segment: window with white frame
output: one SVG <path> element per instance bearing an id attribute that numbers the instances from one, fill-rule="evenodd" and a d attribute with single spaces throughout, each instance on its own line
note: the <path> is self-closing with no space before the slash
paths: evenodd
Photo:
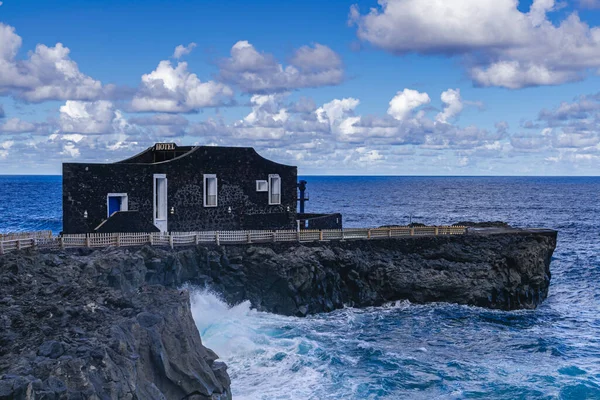
<path id="1" fill-rule="evenodd" d="M 281 204 L 281 181 L 280 176 L 275 174 L 271 174 L 268 181 L 269 191 L 269 205 L 277 205 Z"/>
<path id="2" fill-rule="evenodd" d="M 155 174 L 154 177 L 155 182 L 154 185 L 155 197 L 154 202 L 155 220 L 166 220 L 167 216 L 167 180 L 165 174 Z"/>
<path id="3" fill-rule="evenodd" d="M 267 192 L 268 190 L 268 181 L 264 180 L 257 180 L 256 183 L 256 191 L 259 192 Z"/>
<path id="4" fill-rule="evenodd" d="M 107 217 L 110 217 L 113 213 L 121 211 L 128 211 L 128 197 L 127 193 L 109 193 L 107 196 Z"/>
<path id="5" fill-rule="evenodd" d="M 217 207 L 217 201 L 218 183 L 217 178 L 215 174 L 204 174 L 204 207 Z"/>

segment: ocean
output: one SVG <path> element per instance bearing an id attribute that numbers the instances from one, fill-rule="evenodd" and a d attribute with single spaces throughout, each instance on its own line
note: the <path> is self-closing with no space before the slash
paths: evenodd
<path id="1" fill-rule="evenodd" d="M 229 367 L 234 399 L 556 399 L 600 399 L 600 194 L 600 178 L 548 177 L 319 177 L 306 177 L 310 197 L 306 212 L 342 212 L 345 227 L 367 227 L 414 222 L 429 224 L 447 224 L 467 220 L 478 221 L 503 220 L 515 226 L 553 228 L 559 231 L 558 245 L 551 263 L 552 279 L 548 299 L 536 310 L 504 312 L 442 303 L 419 305 L 401 302 L 376 308 L 343 310 L 304 318 L 287 317 L 252 310 L 247 302 L 232 306 L 226 304 L 207 288 L 195 288 L 192 292 L 192 310 L 204 344 L 216 351 Z M 49 229 L 57 233 L 61 230 L 61 177 L 31 176 L 0 176 L 0 232 Z"/>

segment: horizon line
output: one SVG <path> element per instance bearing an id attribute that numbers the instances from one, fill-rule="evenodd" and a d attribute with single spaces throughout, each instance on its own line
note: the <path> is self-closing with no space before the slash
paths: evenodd
<path id="1" fill-rule="evenodd" d="M 600 175 L 424 175 L 383 175 L 385 174 L 372 175 L 364 174 L 366 175 L 341 174 L 299 174 L 296 176 L 315 177 L 437 177 L 441 178 L 448 177 L 469 177 L 474 178 L 479 177 L 483 178 L 498 177 L 520 177 L 543 178 L 598 178 Z M 59 177 L 63 174 L 37 174 L 33 173 L 11 174 L 0 174 L 0 177 L 5 176 L 38 176 Z"/>

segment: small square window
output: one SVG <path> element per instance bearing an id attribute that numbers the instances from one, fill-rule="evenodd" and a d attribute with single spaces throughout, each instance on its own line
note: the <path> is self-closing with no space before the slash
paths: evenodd
<path id="1" fill-rule="evenodd" d="M 256 191 L 259 192 L 267 192 L 268 190 L 268 182 L 265 180 L 257 180 L 256 183 Z"/>

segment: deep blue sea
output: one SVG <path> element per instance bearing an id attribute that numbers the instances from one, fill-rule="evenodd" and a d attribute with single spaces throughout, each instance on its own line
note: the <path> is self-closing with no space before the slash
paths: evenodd
<path id="1" fill-rule="evenodd" d="M 553 228 L 559 230 L 559 242 L 551 264 L 552 278 L 549 297 L 538 310 L 505 312 L 447 304 L 416 305 L 404 303 L 369 309 L 347 309 L 303 319 L 257 312 L 244 303 L 230 307 L 208 290 L 194 290 L 192 296 L 194 317 L 205 344 L 217 352 L 229 366 L 235 399 L 556 399 L 600 399 L 600 178 L 464 177 L 306 177 L 310 194 L 307 212 L 342 212 L 346 228 L 417 222 L 429 224 L 448 224 L 461 220 L 502 220 L 516 226 Z M 51 229 L 57 233 L 61 228 L 61 177 L 0 177 L 0 231 Z"/>

